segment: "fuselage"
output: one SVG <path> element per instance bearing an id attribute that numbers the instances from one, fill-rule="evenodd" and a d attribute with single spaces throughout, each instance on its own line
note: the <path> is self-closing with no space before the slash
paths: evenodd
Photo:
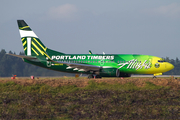
<path id="1" fill-rule="evenodd" d="M 117 68 L 120 72 L 130 74 L 157 74 L 166 72 L 174 68 L 175 67 L 171 64 L 167 62 L 163 61 L 163 59 L 159 57 L 147 55 L 126 54 L 105 54 L 107 55 L 101 54 L 61 54 L 55 53 L 51 55 L 49 55 L 53 61 L 63 62 L 68 63 L 83 64 L 97 66 L 99 66 L 103 69 L 99 70 L 99 74 L 102 76 L 116 77 L 117 75 Z M 34 61 L 28 61 L 24 60 L 27 62 L 30 62 L 39 66 L 44 67 L 63 72 L 78 73 L 84 73 L 88 74 L 92 71 L 91 70 L 87 71 L 83 71 L 83 69 L 79 69 L 73 68 L 70 67 L 65 64 L 60 63 L 56 63 L 49 61 L 38 61 L 40 62 Z"/>

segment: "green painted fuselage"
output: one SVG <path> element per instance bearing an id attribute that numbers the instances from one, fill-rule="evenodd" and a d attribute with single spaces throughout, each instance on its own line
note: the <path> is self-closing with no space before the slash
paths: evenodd
<path id="1" fill-rule="evenodd" d="M 98 72 L 99 75 L 103 77 L 116 77 L 117 75 L 117 69 L 118 69 L 120 73 L 127 74 L 151 74 L 162 73 L 168 71 L 172 69 L 172 65 L 166 62 L 162 61 L 162 59 L 158 57 L 154 56 L 146 55 L 126 54 L 76 54 L 65 54 L 55 51 L 48 49 L 46 51 L 51 59 L 54 61 L 61 62 L 59 63 L 49 61 L 43 56 L 37 56 L 38 60 L 35 61 L 29 60 L 24 59 L 24 61 L 35 65 L 54 70 L 63 72 L 76 73 L 80 73 L 91 74 L 92 70 L 86 71 L 84 71 L 80 69 L 72 68 L 68 68 L 70 67 L 62 62 L 66 63 L 81 64 L 97 66 L 101 67 L 101 68 Z"/>

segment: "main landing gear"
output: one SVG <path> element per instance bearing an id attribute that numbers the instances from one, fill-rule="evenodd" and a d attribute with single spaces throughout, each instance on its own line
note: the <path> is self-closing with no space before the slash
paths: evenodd
<path id="1" fill-rule="evenodd" d="M 99 75 L 93 74 L 89 74 L 88 77 L 89 79 L 94 78 L 103 78 Z"/>

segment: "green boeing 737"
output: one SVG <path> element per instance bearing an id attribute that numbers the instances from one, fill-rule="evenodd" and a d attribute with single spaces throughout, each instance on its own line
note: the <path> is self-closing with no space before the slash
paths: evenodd
<path id="1" fill-rule="evenodd" d="M 154 56 L 147 55 L 129 54 L 94 54 L 93 55 L 91 51 L 88 52 L 91 54 L 67 54 L 60 52 L 55 51 L 48 48 L 42 43 L 38 37 L 26 23 L 24 20 L 17 20 L 20 34 L 23 47 L 24 48 L 25 56 L 12 54 L 8 54 L 10 55 L 22 58 L 24 62 L 25 62 L 42 67 L 54 70 L 63 72 L 76 73 L 81 73 L 88 74 L 89 79 L 90 78 L 94 77 L 98 78 L 105 77 L 130 77 L 131 74 L 152 74 L 155 76 L 160 75 L 164 72 L 166 72 L 174 68 L 174 67 L 171 63 L 165 62 L 162 58 Z"/>

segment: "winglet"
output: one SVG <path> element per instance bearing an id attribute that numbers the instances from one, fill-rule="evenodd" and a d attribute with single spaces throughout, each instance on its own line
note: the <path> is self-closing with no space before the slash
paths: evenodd
<path id="1" fill-rule="evenodd" d="M 92 54 L 91 50 L 89 50 L 89 54 Z"/>

